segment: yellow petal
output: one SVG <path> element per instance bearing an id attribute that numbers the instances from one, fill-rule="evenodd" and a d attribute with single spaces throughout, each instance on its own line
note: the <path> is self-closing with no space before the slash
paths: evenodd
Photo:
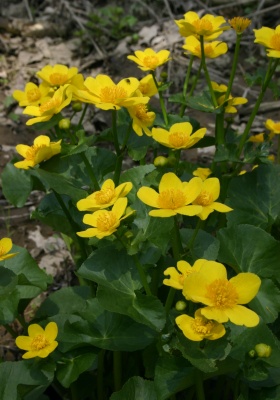
<path id="1" fill-rule="evenodd" d="M 168 279 L 164 279 L 163 282 L 164 285 L 170 286 L 176 289 L 182 290 L 183 288 L 183 286 L 180 279 L 181 279 L 182 275 L 178 273 L 178 271 L 173 267 L 169 267 L 164 271 L 164 275 L 167 276 L 169 275 L 170 276 Z"/>
<path id="2" fill-rule="evenodd" d="M 31 324 L 30 326 L 29 324 L 28 331 L 28 335 L 32 338 L 38 335 L 44 335 L 44 330 L 40 325 L 36 324 Z"/>
<path id="3" fill-rule="evenodd" d="M 18 336 L 15 341 L 17 347 L 23 350 L 30 350 L 31 348 L 31 346 L 32 338 L 28 336 Z"/>
<path id="4" fill-rule="evenodd" d="M 200 341 L 204 339 L 204 335 L 202 335 L 196 332 L 192 329 L 192 325 L 195 319 L 185 314 L 182 315 L 178 316 L 175 320 L 175 321 L 178 326 L 183 332 L 184 336 L 193 341 Z"/>
<path id="5" fill-rule="evenodd" d="M 224 204 L 217 202 L 213 202 L 210 207 L 214 210 L 215 210 L 219 212 L 228 212 L 233 211 L 233 209 Z"/>
<path id="6" fill-rule="evenodd" d="M 122 198 L 119 198 L 115 203 L 112 209 L 112 213 L 113 211 L 119 220 L 121 217 L 124 213 L 127 206 L 127 203 L 128 201 L 126 197 Z"/>
<path id="7" fill-rule="evenodd" d="M 218 178 L 212 177 L 214 178 L 209 178 L 204 181 L 203 184 L 202 190 L 204 190 L 207 192 L 211 193 L 213 197 L 213 201 L 214 201 L 219 197 L 220 193 L 220 183 Z"/>
<path id="8" fill-rule="evenodd" d="M 158 198 L 159 194 L 153 189 L 148 187 L 143 187 L 139 189 L 137 193 L 138 198 L 144 203 L 152 207 L 154 207 L 158 208 Z"/>
<path id="9" fill-rule="evenodd" d="M 80 237 L 89 238 L 93 237 L 97 235 L 99 231 L 97 228 L 90 228 L 84 231 L 78 232 L 75 233 Z"/>
<path id="10" fill-rule="evenodd" d="M 173 188 L 181 190 L 182 188 L 182 183 L 181 181 L 174 173 L 170 172 L 165 174 L 164 174 L 159 184 L 159 193 L 160 193 L 166 190 Z"/>
<path id="11" fill-rule="evenodd" d="M 151 210 L 149 213 L 150 216 L 155 217 L 159 217 L 164 218 L 174 216 L 178 213 L 177 212 L 173 210 L 167 209 L 160 209 L 156 210 Z"/>
<path id="12" fill-rule="evenodd" d="M 244 272 L 246 273 L 240 273 L 234 277 L 230 279 L 231 284 L 235 287 L 238 294 L 238 304 L 246 304 L 250 302 L 257 294 L 261 284 L 261 280 L 256 274 L 248 272 Z"/>
<path id="13" fill-rule="evenodd" d="M 237 325 L 243 325 L 247 327 L 253 327 L 258 325 L 259 321 L 260 320 L 258 315 L 253 311 L 241 305 L 237 305 L 229 309 L 225 310 L 231 322 Z"/>
<path id="14" fill-rule="evenodd" d="M 58 334 L 58 327 L 56 323 L 55 322 L 51 322 L 49 323 L 48 323 L 45 329 L 45 335 L 47 339 L 51 342 L 55 340 Z"/>
<path id="15" fill-rule="evenodd" d="M 229 318 L 228 314 L 227 313 L 228 309 L 225 310 L 216 308 L 217 307 L 205 307 L 201 309 L 201 314 L 208 319 L 216 321 L 220 323 L 223 323 L 228 322 Z"/>
<path id="16" fill-rule="evenodd" d="M 202 207 L 199 205 L 189 205 L 175 209 L 178 214 L 189 216 L 193 216 L 197 215 L 202 212 Z"/>
<path id="17" fill-rule="evenodd" d="M 9 252 L 12 248 L 12 240 L 9 238 L 2 238 L 0 241 L 0 256 Z"/>

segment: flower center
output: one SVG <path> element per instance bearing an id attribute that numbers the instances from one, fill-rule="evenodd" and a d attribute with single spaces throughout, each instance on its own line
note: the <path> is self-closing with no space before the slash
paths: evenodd
<path id="1" fill-rule="evenodd" d="M 123 99 L 127 97 L 127 92 L 124 88 L 120 87 L 105 87 L 101 89 L 100 98 L 101 102 L 104 103 L 111 103 L 115 104 L 116 103 L 118 99 Z"/>
<path id="2" fill-rule="evenodd" d="M 154 56 L 148 56 L 144 57 L 143 62 L 143 64 L 147 67 L 151 69 L 155 69 L 159 64 L 159 60 L 158 57 L 153 55 Z"/>
<path id="3" fill-rule="evenodd" d="M 213 203 L 213 195 L 210 193 L 206 191 L 202 191 L 199 195 L 195 200 L 195 204 L 197 204 L 203 206 L 207 206 Z"/>
<path id="4" fill-rule="evenodd" d="M 199 333 L 197 334 L 207 335 L 211 334 L 212 329 L 214 325 L 214 322 L 205 318 L 197 318 L 199 317 L 195 318 L 191 326 L 194 332 Z"/>
<path id="5" fill-rule="evenodd" d="M 229 22 L 231 26 L 237 33 L 241 33 L 251 24 L 251 20 L 247 18 L 239 17 L 235 17 L 230 20 L 229 21 Z"/>
<path id="6" fill-rule="evenodd" d="M 280 51 L 280 34 L 278 33 L 273 35 L 270 42 L 271 48 L 276 50 Z"/>
<path id="7" fill-rule="evenodd" d="M 208 34 L 212 32 L 213 30 L 213 26 L 211 22 L 206 19 L 199 19 L 197 20 L 192 22 L 192 25 L 195 27 L 196 31 L 197 34 L 202 35 Z"/>
<path id="8" fill-rule="evenodd" d="M 27 98 L 30 103 L 34 102 L 40 99 L 41 95 L 40 90 L 37 88 L 36 88 L 29 90 L 26 94 Z"/>
<path id="9" fill-rule="evenodd" d="M 27 150 L 26 154 L 25 159 L 28 160 L 34 161 L 37 153 L 38 153 L 41 148 L 47 147 L 47 146 L 43 144 L 41 145 L 33 145 Z"/>
<path id="10" fill-rule="evenodd" d="M 139 104 L 135 106 L 135 114 L 137 118 L 141 121 L 148 123 L 152 123 L 153 121 L 153 116 L 149 115 L 147 111 L 147 108 L 145 104 Z"/>
<path id="11" fill-rule="evenodd" d="M 108 231 L 116 224 L 117 220 L 117 218 L 115 214 L 111 211 L 105 211 L 101 214 L 100 214 L 98 218 L 97 217 L 96 225 L 99 230 L 103 232 Z"/>
<path id="12" fill-rule="evenodd" d="M 138 88 L 143 95 L 146 95 L 144 94 L 148 93 L 149 89 L 149 84 L 147 83 L 140 83 L 139 87 Z"/>
<path id="13" fill-rule="evenodd" d="M 225 279 L 217 279 L 207 286 L 207 297 L 212 301 L 214 306 L 218 308 L 228 308 L 233 306 L 237 304 L 238 299 L 238 295 L 236 290 L 234 286 L 230 282 Z"/>
<path id="14" fill-rule="evenodd" d="M 55 99 L 53 98 L 45 102 L 41 105 L 40 104 L 39 110 L 41 114 L 45 114 L 44 113 L 53 109 L 59 105 L 60 103 L 59 99 Z"/>
<path id="15" fill-rule="evenodd" d="M 62 85 L 67 82 L 68 78 L 68 75 L 66 74 L 56 73 L 52 73 L 49 77 L 50 83 L 54 86 L 58 86 Z"/>
<path id="16" fill-rule="evenodd" d="M 32 341 L 30 346 L 32 351 L 37 351 L 43 349 L 48 346 L 49 346 L 50 343 L 49 342 L 44 335 L 40 334 L 40 335 L 35 336 Z"/>
<path id="17" fill-rule="evenodd" d="M 172 147 L 176 148 L 183 147 L 187 145 L 189 141 L 189 136 L 187 135 L 183 132 L 175 132 L 171 134 L 170 134 L 168 138 L 169 143 Z"/>
<path id="18" fill-rule="evenodd" d="M 185 205 L 186 203 L 186 197 L 182 191 L 178 189 L 172 188 L 164 191 L 159 194 L 158 200 L 158 204 L 160 208 L 165 209 L 171 209 L 173 210 L 181 207 Z"/>
<path id="19" fill-rule="evenodd" d="M 96 192 L 94 197 L 98 205 L 99 204 L 105 204 L 110 202 L 114 196 L 115 194 L 115 190 L 112 188 L 107 188 Z"/>

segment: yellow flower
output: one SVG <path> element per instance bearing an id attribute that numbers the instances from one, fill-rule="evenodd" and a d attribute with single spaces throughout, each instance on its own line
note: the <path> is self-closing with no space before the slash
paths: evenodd
<path id="1" fill-rule="evenodd" d="M 0 241 L 0 261 L 2 261 L 13 257 L 18 253 L 9 253 L 13 246 L 12 241 L 10 238 L 2 238 Z"/>
<path id="2" fill-rule="evenodd" d="M 228 47 L 226 43 L 224 42 L 218 41 L 214 41 L 209 43 L 204 43 L 204 53 L 206 58 L 216 58 L 223 54 L 224 54 L 228 51 Z M 201 58 L 201 44 L 199 40 L 194 36 L 190 36 L 186 38 L 185 43 L 182 47 L 183 49 L 187 50 L 187 54 L 191 54 Z"/>
<path id="3" fill-rule="evenodd" d="M 70 83 L 72 79 L 78 72 L 78 68 L 74 67 L 68 68 L 67 66 L 59 64 L 53 65 L 55 66 L 48 65 L 44 67 L 39 71 L 38 71 L 36 75 L 51 86 L 57 88 L 66 84 Z"/>
<path id="4" fill-rule="evenodd" d="M 193 12 L 194 11 L 190 11 L 184 14 L 184 19 L 179 20 L 175 20 L 175 22 L 179 28 L 179 31 L 182 36 L 185 37 L 196 35 L 198 36 L 203 36 L 206 41 L 210 41 L 217 38 L 223 31 L 229 29 L 229 26 L 220 26 L 226 23 L 226 21 L 223 17 L 219 16 L 216 17 L 210 14 L 207 14 L 200 18 L 197 13 Z"/>
<path id="5" fill-rule="evenodd" d="M 127 56 L 128 59 L 135 62 L 141 70 L 146 71 L 154 70 L 158 67 L 164 64 L 168 61 L 170 60 L 170 51 L 166 50 L 160 50 L 159 52 L 155 52 L 152 48 L 148 48 L 143 51 L 138 50 L 133 53 L 136 55 L 131 55 Z"/>
<path id="6" fill-rule="evenodd" d="M 276 122 L 271 119 L 269 119 L 265 122 L 265 126 L 270 132 L 270 139 L 272 139 L 275 134 L 280 134 L 280 121 L 276 121 Z"/>
<path id="7" fill-rule="evenodd" d="M 188 299 L 194 302 L 198 302 L 207 305 L 201 310 L 201 314 L 208 319 L 214 320 L 221 323 L 227 322 L 228 320 L 237 325 L 244 325 L 248 327 L 255 327 L 259 322 L 259 316 L 254 312 L 243 306 L 243 304 L 249 303 L 256 295 L 261 284 L 261 280 L 256 274 L 248 272 L 240 273 L 229 280 L 227 278 L 227 271 L 223 264 L 217 263 L 211 265 L 206 263 L 198 272 L 189 276 L 184 282 L 183 295 Z"/>
<path id="8" fill-rule="evenodd" d="M 271 154 L 267 157 L 269 161 L 274 162 L 275 160 L 275 156 L 272 154 Z"/>
<path id="9" fill-rule="evenodd" d="M 24 91 L 16 90 L 13 93 L 13 97 L 19 102 L 19 106 L 24 107 L 24 106 L 33 105 L 39 105 L 49 93 L 50 87 L 47 83 L 43 83 L 38 86 L 32 82 L 28 82 L 25 87 Z"/>
<path id="10" fill-rule="evenodd" d="M 86 214 L 83 219 L 83 222 L 88 225 L 93 227 L 88 229 L 77 233 L 78 236 L 86 238 L 97 237 L 99 240 L 114 233 L 120 225 L 121 220 L 125 219 L 133 213 L 133 211 L 130 211 L 124 215 L 126 209 L 127 203 L 127 198 L 119 198 L 115 203 L 111 211 L 103 210 L 99 210 L 91 214 Z"/>
<path id="11" fill-rule="evenodd" d="M 158 142 L 166 147 L 171 148 L 175 150 L 180 149 L 186 149 L 191 147 L 196 144 L 199 140 L 203 138 L 206 132 L 207 128 L 202 128 L 198 130 L 192 134 L 192 125 L 188 122 L 184 122 L 180 123 L 176 123 L 172 125 L 169 131 L 162 128 L 152 128 L 152 137 Z"/>
<path id="12" fill-rule="evenodd" d="M 219 85 L 215 82 L 212 81 L 211 84 L 213 89 L 216 94 L 217 101 L 219 106 L 221 106 L 225 104 L 226 103 L 225 110 L 225 112 L 230 113 L 235 113 L 237 112 L 236 105 L 244 104 L 248 102 L 249 101 L 245 98 L 241 97 L 234 97 L 230 94 L 226 102 L 225 102 L 225 94 L 227 90 L 227 86 L 223 84 Z"/>
<path id="13" fill-rule="evenodd" d="M 255 39 L 254 43 L 257 43 L 262 45 L 266 47 L 267 55 L 268 57 L 279 58 L 280 58 L 280 25 L 279 25 L 274 29 L 266 27 L 263 27 L 259 29 L 255 29 L 253 30 L 255 34 Z"/>
<path id="14" fill-rule="evenodd" d="M 49 137 L 44 135 L 40 135 L 34 140 L 34 144 L 31 146 L 20 144 L 15 147 L 17 151 L 25 160 L 17 162 L 13 165 L 17 168 L 24 169 L 28 169 L 44 161 L 49 159 L 55 155 L 61 153 L 61 139 L 57 142 L 51 142 Z"/>
<path id="15" fill-rule="evenodd" d="M 132 182 L 127 182 L 123 183 L 116 187 L 112 179 L 107 179 L 103 184 L 100 190 L 95 192 L 88 196 L 84 199 L 82 199 L 77 203 L 77 207 L 79 211 L 94 211 L 110 207 L 120 198 L 124 197 L 131 191 L 132 187 Z"/>
<path id="16" fill-rule="evenodd" d="M 33 358 L 35 357 L 46 358 L 50 353 L 54 351 L 58 344 L 55 340 L 57 336 L 58 332 L 58 328 L 56 322 L 51 322 L 46 325 L 45 331 L 41 326 L 37 324 L 31 324 L 28 328 L 28 336 L 18 336 L 16 339 L 16 344 L 19 348 L 23 350 L 27 350 L 26 354 L 23 354 L 22 358 L 27 359 Z"/>
<path id="17" fill-rule="evenodd" d="M 241 17 L 235 17 L 229 20 L 228 21 L 231 26 L 236 32 L 238 34 L 239 34 L 243 33 L 246 28 L 251 24 L 251 20 L 247 18 Z"/>
<path id="18" fill-rule="evenodd" d="M 83 101 L 83 95 L 86 91 L 86 96 L 88 92 L 88 91 L 85 85 L 84 84 L 84 78 L 82 74 L 77 74 L 71 79 L 71 83 L 69 84 L 68 91 L 71 91 L 72 93 L 72 101 Z"/>
<path id="19" fill-rule="evenodd" d="M 170 278 L 166 279 L 163 280 L 163 284 L 170 286 L 176 289 L 183 290 L 185 280 L 191 273 L 199 271 L 203 264 L 204 264 L 209 261 L 202 259 L 200 259 L 195 261 L 194 265 L 191 268 L 191 265 L 187 262 L 183 260 L 177 262 L 177 269 L 174 267 L 170 267 L 165 270 L 164 273 L 165 276 L 170 276 Z"/>
<path id="20" fill-rule="evenodd" d="M 198 196 L 203 182 L 198 178 L 191 179 L 190 182 L 183 182 L 173 173 L 169 172 L 169 173 L 164 174 L 159 184 L 159 194 L 153 189 L 149 187 L 141 187 L 137 193 L 138 198 L 144 203 L 152 207 L 157 208 L 157 210 L 153 210 L 149 212 L 149 215 L 155 217 L 170 217 L 179 214 L 190 216 L 198 215 L 202 210 L 202 206 L 192 205 L 189 204 Z"/>
<path id="21" fill-rule="evenodd" d="M 147 136 L 151 136 L 151 132 L 148 128 L 153 125 L 156 116 L 154 112 L 152 111 L 148 111 L 146 104 L 145 104 L 140 103 L 133 106 L 127 108 L 128 111 L 132 119 L 132 128 L 134 131 L 138 136 L 142 136 L 143 134 L 143 130 Z"/>
<path id="22" fill-rule="evenodd" d="M 217 84 L 216 82 L 212 81 L 211 80 L 211 85 L 214 91 L 217 92 L 222 93 L 226 93 L 227 89 L 227 86 L 223 84 Z"/>
<path id="23" fill-rule="evenodd" d="M 49 97 L 45 98 L 41 105 L 37 106 L 28 106 L 24 109 L 23 114 L 31 115 L 36 118 L 29 119 L 26 123 L 26 125 L 33 125 L 34 123 L 43 122 L 47 121 L 51 119 L 53 115 L 57 114 L 65 107 L 70 104 L 72 97 L 72 92 L 67 90 L 68 85 L 61 87 L 55 91 L 53 97 Z"/>
<path id="24" fill-rule="evenodd" d="M 195 313 L 195 319 L 185 314 L 176 317 L 175 321 L 178 326 L 182 331 L 185 337 L 193 341 L 202 341 L 203 339 L 214 340 L 218 339 L 225 335 L 226 331 L 224 327 L 221 323 L 205 318 L 202 314 L 199 308 Z"/>
<path id="25" fill-rule="evenodd" d="M 140 80 L 140 83 L 138 89 L 142 94 L 144 96 L 152 97 L 153 96 L 158 93 L 158 90 L 156 86 L 152 75 L 150 74 L 149 74 Z"/>
<path id="26" fill-rule="evenodd" d="M 202 182 L 202 186 L 201 191 L 197 197 L 192 203 L 196 205 L 202 205 L 202 211 L 198 215 L 201 220 L 205 220 L 209 215 L 211 213 L 215 210 L 221 212 L 228 212 L 233 210 L 229 207 L 221 203 L 214 201 L 217 200 L 220 194 L 220 183 L 218 178 L 209 178 Z"/>
<path id="27" fill-rule="evenodd" d="M 264 133 L 260 133 L 249 137 L 248 141 L 255 143 L 260 143 L 264 142 Z"/>
<path id="28" fill-rule="evenodd" d="M 139 86 L 139 80 L 132 77 L 123 79 L 116 85 L 108 75 L 97 75 L 96 78 L 89 77 L 85 80 L 84 84 L 88 92 L 79 92 L 81 102 L 82 101 L 92 103 L 97 107 L 106 110 L 113 109 L 118 110 L 122 107 L 128 107 L 140 103 L 146 103 L 149 101 L 149 97 L 140 97 L 135 94 Z"/>
<path id="29" fill-rule="evenodd" d="M 208 178 L 208 176 L 212 174 L 212 172 L 210 168 L 199 168 L 201 167 L 197 168 L 197 169 L 193 171 L 193 175 L 202 179 L 203 181 Z"/>

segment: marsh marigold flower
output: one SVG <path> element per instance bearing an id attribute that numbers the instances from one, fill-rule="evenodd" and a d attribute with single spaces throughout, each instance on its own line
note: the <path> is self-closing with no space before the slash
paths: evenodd
<path id="1" fill-rule="evenodd" d="M 229 207 L 221 203 L 214 201 L 217 200 L 220 194 L 220 183 L 218 178 L 209 178 L 201 182 L 202 184 L 201 191 L 196 199 L 191 203 L 202 206 L 202 211 L 198 215 L 201 220 L 206 220 L 210 213 L 211 213 L 215 210 L 219 212 L 228 212 L 233 210 Z"/>
<path id="2" fill-rule="evenodd" d="M 83 82 L 88 92 L 79 92 L 80 98 L 81 101 L 92 103 L 97 107 L 104 110 L 115 109 L 113 110 L 118 110 L 122 107 L 128 107 L 140 103 L 146 103 L 149 101 L 149 97 L 140 97 L 135 94 L 139 86 L 139 80 L 132 77 L 123 79 L 116 84 L 112 80 L 109 76 L 100 74 L 95 77 L 97 78 L 89 77 Z"/>
<path id="3" fill-rule="evenodd" d="M 208 176 L 212 174 L 212 172 L 210 168 L 199 168 L 201 167 L 197 168 L 197 169 L 193 171 L 193 175 L 202 179 L 203 181 L 208 178 Z"/>
<path id="4" fill-rule="evenodd" d="M 227 86 L 222 84 L 216 84 L 218 83 L 212 81 L 211 84 L 216 96 L 219 107 L 225 104 L 225 112 L 230 113 L 235 113 L 238 111 L 235 106 L 247 103 L 249 101 L 245 98 L 241 97 L 234 97 L 230 94 L 227 100 L 225 102 L 225 94 L 227 90 Z"/>
<path id="5" fill-rule="evenodd" d="M 266 47 L 267 55 L 269 57 L 276 58 L 280 58 L 280 25 L 279 25 L 274 29 L 266 27 L 263 27 L 257 30 L 258 29 L 253 30 L 255 34 L 255 39 L 254 43 L 257 43 L 262 45 Z"/>
<path id="6" fill-rule="evenodd" d="M 228 51 L 228 47 L 226 43 L 225 42 L 217 41 L 212 41 L 214 42 L 204 43 L 204 54 L 206 58 L 210 58 L 213 59 L 219 57 L 219 56 L 224 54 Z M 201 44 L 199 40 L 194 36 L 190 36 L 186 38 L 185 43 L 182 47 L 185 50 L 187 50 L 187 54 L 191 54 L 196 56 L 200 58 L 202 57 L 201 52 Z"/>
<path id="7" fill-rule="evenodd" d="M 203 339 L 214 340 L 218 339 L 225 335 L 226 331 L 223 325 L 216 321 L 210 320 L 203 316 L 200 309 L 196 310 L 194 318 L 191 317 L 185 314 L 179 316 L 175 318 L 175 322 L 182 331 L 185 337 L 193 341 L 202 341 Z"/>
<path id="8" fill-rule="evenodd" d="M 50 88 L 49 84 L 43 83 L 38 86 L 32 82 L 28 82 L 25 86 L 25 87 L 24 91 L 16 90 L 13 93 L 13 95 L 14 99 L 18 101 L 20 106 L 22 107 L 31 105 L 34 106 L 38 105 L 43 102 L 45 97 L 48 95 Z"/>
<path id="9" fill-rule="evenodd" d="M 264 133 L 258 133 L 260 134 L 253 135 L 249 137 L 248 141 L 255 143 L 263 143 L 265 139 L 264 138 Z"/>
<path id="10" fill-rule="evenodd" d="M 144 50 L 145 51 L 138 50 L 133 53 L 136 55 L 131 55 L 127 56 L 128 59 L 135 62 L 141 70 L 145 71 L 149 71 L 154 70 L 158 67 L 166 63 L 166 62 L 170 60 L 170 51 L 166 50 L 160 50 L 159 52 L 155 52 L 152 48 L 148 48 Z"/>
<path id="11" fill-rule="evenodd" d="M 203 264 L 204 264 L 209 261 L 202 259 L 200 259 L 195 261 L 194 265 L 192 266 L 187 262 L 183 260 L 177 262 L 177 269 L 174 267 L 169 267 L 164 271 L 164 275 L 167 276 L 171 276 L 167 279 L 162 280 L 164 285 L 170 286 L 176 289 L 182 290 L 184 286 L 184 282 L 187 277 L 191 274 L 199 271 Z"/>
<path id="12" fill-rule="evenodd" d="M 259 316 L 253 311 L 242 305 L 249 303 L 257 294 L 262 281 L 256 274 L 248 272 L 240 273 L 229 280 L 227 278 L 227 271 L 223 264 L 215 262 L 215 266 L 212 261 L 212 264 L 205 263 L 200 270 L 194 274 L 190 274 L 188 278 L 184 281 L 183 295 L 191 301 L 203 304 L 207 306 L 201 309 L 201 314 L 208 319 L 223 323 L 229 320 L 236 325 L 244 325 L 248 327 L 255 327 L 259 322 Z"/>
<path id="13" fill-rule="evenodd" d="M 91 214 L 86 214 L 83 218 L 83 222 L 87 225 L 93 226 L 84 231 L 78 232 L 77 233 L 78 236 L 86 238 L 96 237 L 100 239 L 111 235 L 118 230 L 117 229 L 120 225 L 121 221 L 131 215 L 134 211 L 131 211 L 125 214 L 126 209 L 127 205 L 127 198 L 119 198 L 115 203 L 111 211 L 103 210 L 99 210 Z"/>
<path id="14" fill-rule="evenodd" d="M 12 241 L 10 238 L 2 238 L 0 241 L 0 261 L 1 261 L 12 258 L 12 257 L 16 256 L 17 253 L 9 253 L 13 246 Z"/>
<path id="15" fill-rule="evenodd" d="M 198 37 L 203 36 L 205 41 L 210 41 L 217 38 L 223 31 L 229 29 L 229 26 L 225 25 L 226 21 L 222 16 L 214 16 L 210 14 L 206 14 L 201 19 L 196 12 L 190 11 L 184 14 L 184 19 L 179 20 L 175 20 L 175 22 L 179 28 L 179 32 L 183 37 L 187 37 L 195 35 Z"/>
<path id="16" fill-rule="evenodd" d="M 149 128 L 150 127 L 152 126 L 156 116 L 154 112 L 152 111 L 148 111 L 146 104 L 142 104 L 140 103 L 133 106 L 127 108 L 128 111 L 132 119 L 132 128 L 134 131 L 138 136 L 142 136 L 144 130 L 144 132 L 147 136 L 151 136 L 151 132 Z"/>
<path id="17" fill-rule="evenodd" d="M 56 322 L 49 322 L 44 330 L 40 325 L 36 324 L 31 324 L 28 328 L 28 336 L 18 336 L 16 339 L 16 344 L 20 349 L 28 351 L 23 354 L 22 358 L 27 359 L 33 358 L 35 357 L 46 358 L 50 353 L 54 351 L 58 344 L 55 340 L 57 336 L 58 332 L 58 328 Z"/>
<path id="18" fill-rule="evenodd" d="M 151 97 L 158 93 L 158 89 L 157 88 L 154 80 L 152 74 L 148 74 L 140 80 L 138 89 L 144 97 L 145 96 Z M 157 83 L 160 85 L 160 82 Z"/>
<path id="19" fill-rule="evenodd" d="M 55 155 L 61 153 L 61 139 L 57 142 L 51 142 L 49 137 L 44 135 L 40 135 L 34 140 L 34 144 L 31 146 L 20 144 L 15 147 L 17 151 L 25 160 L 17 162 L 13 165 L 17 168 L 28 169 L 40 163 L 49 159 Z"/>
<path id="20" fill-rule="evenodd" d="M 280 121 L 274 121 L 271 119 L 267 119 L 265 123 L 265 126 L 270 132 L 269 138 L 272 139 L 275 135 L 280 134 Z"/>
<path id="21" fill-rule="evenodd" d="M 180 149 L 186 149 L 191 147 L 197 143 L 201 139 L 205 136 L 207 128 L 202 128 L 193 133 L 192 134 L 193 126 L 188 122 L 177 123 L 172 125 L 168 131 L 162 128 L 152 128 L 152 137 L 158 142 L 166 147 L 171 148 L 175 150 Z"/>
<path id="22" fill-rule="evenodd" d="M 78 72 L 78 68 L 74 67 L 68 68 L 67 66 L 59 64 L 53 65 L 55 66 L 48 65 L 44 67 L 39 71 L 35 74 L 50 86 L 57 88 L 66 84 L 70 83 L 72 79 Z"/>
<path id="23" fill-rule="evenodd" d="M 53 97 L 46 97 L 40 105 L 36 106 L 27 106 L 22 113 L 36 117 L 29 119 L 26 123 L 26 125 L 32 125 L 39 122 L 45 122 L 50 120 L 54 115 L 59 113 L 62 109 L 69 105 L 72 99 L 72 95 L 71 91 L 67 91 L 67 86 L 61 87 L 55 91 Z"/>
<path id="24" fill-rule="evenodd" d="M 250 27 L 251 21 L 251 20 L 247 18 L 241 17 L 235 17 L 229 20 L 228 21 L 231 26 L 236 32 L 238 34 L 242 34 L 249 25 Z"/>
<path id="25" fill-rule="evenodd" d="M 163 176 L 159 184 L 159 194 L 153 189 L 149 187 L 143 187 L 138 190 L 137 195 L 142 202 L 157 209 L 149 211 L 149 215 L 155 217 L 170 217 L 179 214 L 190 216 L 198 215 L 202 210 L 201 206 L 193 205 L 189 205 L 198 195 L 201 189 L 202 183 L 201 179 L 197 178 L 190 179 L 190 182 L 182 182 L 175 174 L 170 172 L 163 175 Z"/>
<path id="26" fill-rule="evenodd" d="M 94 192 L 88 196 L 84 199 L 79 200 L 77 204 L 78 211 L 95 211 L 101 209 L 107 208 L 111 206 L 120 198 L 124 197 L 131 191 L 132 187 L 132 182 L 126 182 L 121 184 L 116 187 L 112 179 L 107 179 L 103 184 L 100 190 Z"/>

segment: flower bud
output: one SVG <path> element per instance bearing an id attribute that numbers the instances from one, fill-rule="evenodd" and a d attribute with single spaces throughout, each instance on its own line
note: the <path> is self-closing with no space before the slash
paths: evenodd
<path id="1" fill-rule="evenodd" d="M 66 118 L 64 118 L 60 120 L 58 124 L 60 129 L 63 130 L 68 130 L 70 128 L 71 124 L 71 123 L 70 119 Z"/>
<path id="2" fill-rule="evenodd" d="M 78 112 L 82 110 L 82 103 L 79 101 L 75 101 L 73 102 L 72 103 L 72 107 L 73 111 L 74 111 Z"/>
<path id="3" fill-rule="evenodd" d="M 154 159 L 154 165 L 157 167 L 163 167 L 167 165 L 168 163 L 168 159 L 166 157 L 162 156 L 159 156 Z"/>
<path id="4" fill-rule="evenodd" d="M 176 310 L 179 311 L 183 311 L 186 307 L 187 305 L 185 301 L 177 301 L 176 305 L 175 306 Z"/>
<path id="5" fill-rule="evenodd" d="M 248 354 L 250 358 L 254 358 L 256 355 L 256 351 L 253 349 L 249 351 Z"/>
<path id="6" fill-rule="evenodd" d="M 258 356 L 258 357 L 263 358 L 268 358 L 271 354 L 272 350 L 271 346 L 268 345 L 263 343 L 260 343 L 255 346 L 255 350 Z"/>

